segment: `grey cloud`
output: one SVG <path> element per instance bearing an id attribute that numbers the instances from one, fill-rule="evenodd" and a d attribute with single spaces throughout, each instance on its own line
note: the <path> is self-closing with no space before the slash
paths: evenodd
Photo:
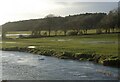
<path id="1" fill-rule="evenodd" d="M 118 3 L 116 2 L 56 2 L 57 5 L 63 5 L 65 10 L 66 9 L 68 8 L 68 7 L 72 9 L 77 9 L 78 10 L 82 8 L 82 10 L 86 11 L 87 13 L 90 9 L 91 10 L 94 12 L 100 11 L 104 12 L 108 12 L 113 9 L 118 7 Z"/>

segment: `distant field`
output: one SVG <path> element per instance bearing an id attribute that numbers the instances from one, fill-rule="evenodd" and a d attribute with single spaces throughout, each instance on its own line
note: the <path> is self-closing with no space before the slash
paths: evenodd
<path id="1" fill-rule="evenodd" d="M 7 34 L 22 34 L 20 35 L 25 34 L 32 34 L 32 31 L 9 31 L 11 32 L 7 32 Z M 96 33 L 96 29 L 89 29 L 87 32 L 87 34 L 92 34 Z M 64 35 L 64 32 L 62 30 L 58 30 L 60 31 L 57 31 L 57 35 Z M 48 33 L 49 35 L 48 31 L 43 31 L 41 31 L 41 35 L 45 35 L 43 34 L 46 32 L 48 36 Z M 51 31 L 50 35 L 53 36 L 51 35 L 55 35 L 55 31 Z M 115 29 L 114 32 L 120 32 L 120 30 L 119 29 Z M 7 36 L 7 38 L 15 38 L 15 36 Z M 105 30 L 102 30 L 103 33 L 105 33 Z M 68 30 L 67 32 L 68 32 L 72 30 Z M 83 32 L 83 31 L 82 30 L 82 32 Z"/>
<path id="2" fill-rule="evenodd" d="M 10 31 L 12 32 L 7 32 L 7 34 L 21 34 L 19 35 L 26 34 L 32 34 L 32 31 Z M 89 34 L 94 33 L 96 33 L 96 30 L 94 29 L 90 30 L 89 29 L 87 33 Z M 60 31 L 57 31 L 57 35 L 64 35 L 64 32 L 62 30 L 58 30 Z M 41 31 L 41 35 L 44 35 L 45 32 L 47 33 L 47 36 L 49 34 L 48 31 L 43 31 Z M 55 35 L 55 31 L 51 31 L 50 35 L 53 36 Z M 16 38 L 18 36 L 7 36 L 7 38 Z M 70 30 L 66 32 L 72 31 Z"/>
<path id="3" fill-rule="evenodd" d="M 41 50 L 49 50 L 62 51 L 66 51 L 78 53 L 91 53 L 91 54 L 93 53 L 105 55 L 118 55 L 118 34 L 101 34 L 99 35 L 89 35 L 73 36 L 64 36 L 48 37 L 40 38 L 24 39 L 15 39 L 3 40 L 2 46 L 3 48 L 16 47 L 26 47 L 32 45 Z"/>

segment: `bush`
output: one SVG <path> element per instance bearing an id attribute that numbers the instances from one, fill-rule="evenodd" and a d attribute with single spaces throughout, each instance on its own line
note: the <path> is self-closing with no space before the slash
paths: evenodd
<path id="1" fill-rule="evenodd" d="M 67 35 L 78 35 L 78 32 L 74 31 L 71 31 L 67 32 Z"/>
<path id="2" fill-rule="evenodd" d="M 43 32 L 42 34 L 43 36 L 47 36 L 47 32 Z"/>
<path id="3" fill-rule="evenodd" d="M 111 66 L 120 67 L 119 62 L 120 64 L 120 59 L 118 58 L 114 58 L 116 59 L 107 59 L 103 61 L 103 65 L 107 66 Z"/>

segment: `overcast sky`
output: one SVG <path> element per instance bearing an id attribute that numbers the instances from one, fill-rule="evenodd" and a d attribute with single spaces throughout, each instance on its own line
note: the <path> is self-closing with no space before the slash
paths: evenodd
<path id="1" fill-rule="evenodd" d="M 104 12 L 108 13 L 111 10 L 115 8 L 117 8 L 118 4 L 118 0 L 0 0 L 0 11 L 1 9 L 0 16 L 0 25 L 6 23 L 6 22 L 15 21 L 23 20 L 34 19 L 43 18 L 47 15 L 50 14 L 54 14 L 58 16 L 64 16 L 83 13 L 89 12 L 87 13 L 92 12 Z"/>

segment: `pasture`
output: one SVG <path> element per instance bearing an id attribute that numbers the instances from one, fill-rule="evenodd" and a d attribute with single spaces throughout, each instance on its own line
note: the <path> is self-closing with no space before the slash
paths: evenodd
<path id="1" fill-rule="evenodd" d="M 118 53 L 118 34 L 99 34 L 95 35 L 88 35 L 72 36 L 59 36 L 49 37 L 33 38 L 27 38 L 29 39 L 23 38 L 24 39 L 19 38 L 15 39 L 17 38 L 3 40 L 1 46 L 2 44 L 2 48 L 19 47 L 21 47 L 34 46 L 39 49 L 42 50 L 52 50 L 60 52 L 64 51 L 76 53 L 94 54 L 105 55 L 116 55 L 117 57 Z"/>

